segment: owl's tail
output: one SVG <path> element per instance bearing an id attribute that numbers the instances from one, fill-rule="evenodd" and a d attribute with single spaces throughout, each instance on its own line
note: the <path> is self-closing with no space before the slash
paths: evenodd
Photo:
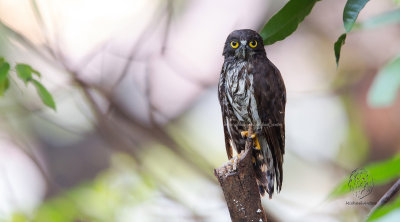
<path id="1" fill-rule="evenodd" d="M 260 145 L 262 150 L 253 150 L 253 154 L 254 158 L 253 161 L 257 182 L 259 189 L 260 195 L 264 196 L 266 191 L 269 195 L 270 200 L 274 192 L 275 174 L 276 173 L 280 174 L 279 170 L 275 170 L 274 160 L 274 156 L 270 147 L 265 139 L 266 138 L 259 138 Z M 279 175 L 276 176 L 279 178 Z M 279 188 L 279 183 L 278 186 Z"/>

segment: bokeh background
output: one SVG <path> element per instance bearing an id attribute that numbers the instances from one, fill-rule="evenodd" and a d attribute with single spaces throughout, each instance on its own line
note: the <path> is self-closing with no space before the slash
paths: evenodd
<path id="1" fill-rule="evenodd" d="M 0 100 L 0 221 L 36 221 L 43 222 L 74 221 L 111 221 L 120 222 L 143 221 L 202 221 L 219 222 L 230 221 L 228 210 L 213 170 L 227 161 L 224 145 L 221 115 L 217 97 L 217 84 L 223 60 L 222 51 L 225 39 L 232 30 L 244 28 L 258 30 L 287 2 L 278 0 L 134 0 L 0 0 L 0 55 L 12 63 L 27 63 L 42 73 L 41 80 L 54 97 L 57 107 L 56 112 L 44 106 L 31 85 L 27 87 L 19 80 L 11 81 L 11 87 Z M 371 107 L 367 101 L 368 92 L 377 71 L 400 51 L 400 26 L 394 25 L 352 32 L 343 47 L 340 64 L 337 69 L 332 45 L 343 31 L 342 14 L 346 0 L 319 1 L 311 13 L 291 36 L 266 48 L 268 57 L 280 70 L 287 87 L 286 136 L 286 152 L 284 160 L 284 178 L 282 191 L 271 199 L 263 198 L 263 205 L 272 221 L 361 221 L 372 206 L 350 206 L 345 203 L 355 199 L 351 194 L 335 199 L 327 198 L 335 186 L 357 168 L 372 162 L 388 159 L 400 150 L 400 99 L 386 108 Z M 393 0 L 376 0 L 369 2 L 359 16 L 359 21 L 399 7 Z M 390 185 L 375 187 L 368 200 L 377 201 Z"/>

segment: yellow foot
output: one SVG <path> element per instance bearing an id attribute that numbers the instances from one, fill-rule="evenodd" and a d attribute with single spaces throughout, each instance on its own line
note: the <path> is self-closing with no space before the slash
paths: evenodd
<path id="1" fill-rule="evenodd" d="M 241 134 L 243 137 L 248 137 L 248 131 L 242 131 Z M 250 136 L 253 140 L 256 136 L 256 135 L 255 133 Z"/>
<path id="2" fill-rule="evenodd" d="M 261 147 L 259 143 L 258 138 L 257 139 L 256 133 L 254 133 L 250 136 L 253 140 L 254 138 L 255 148 L 257 150 L 261 150 Z M 248 131 L 242 131 L 241 134 L 243 137 L 248 137 Z"/>
<path id="3" fill-rule="evenodd" d="M 261 146 L 260 146 L 258 138 L 256 137 L 254 142 L 255 144 L 255 149 L 257 150 L 261 150 Z"/>

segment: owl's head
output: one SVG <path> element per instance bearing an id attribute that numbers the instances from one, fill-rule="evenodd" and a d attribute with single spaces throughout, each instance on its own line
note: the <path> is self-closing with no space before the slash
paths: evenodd
<path id="1" fill-rule="evenodd" d="M 225 43 L 223 54 L 226 58 L 233 57 L 237 59 L 241 59 L 245 60 L 256 55 L 266 55 L 263 43 L 262 37 L 255 31 L 248 29 L 243 29 L 239 30 L 236 30 L 230 33 Z"/>

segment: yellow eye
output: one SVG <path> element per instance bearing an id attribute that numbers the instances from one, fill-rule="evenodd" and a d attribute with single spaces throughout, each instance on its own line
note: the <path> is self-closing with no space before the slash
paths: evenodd
<path id="1" fill-rule="evenodd" d="M 257 46 L 257 42 L 258 41 L 254 40 L 249 43 L 250 47 L 255 48 Z"/>
<path id="2" fill-rule="evenodd" d="M 236 48 L 240 45 L 239 44 L 237 41 L 232 41 L 231 43 L 231 47 L 235 49 Z"/>

